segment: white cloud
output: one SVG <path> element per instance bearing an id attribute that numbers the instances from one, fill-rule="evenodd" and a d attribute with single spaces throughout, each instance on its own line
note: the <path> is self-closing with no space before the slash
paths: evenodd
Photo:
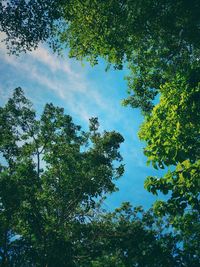
<path id="1" fill-rule="evenodd" d="M 82 120 L 87 121 L 92 116 L 98 116 L 99 111 L 107 114 L 105 117 L 105 122 L 110 120 L 115 121 L 116 118 L 119 118 L 120 114 L 117 114 L 117 108 L 112 107 L 109 99 L 105 99 L 95 87 L 98 85 L 88 80 L 86 70 L 81 67 L 79 63 L 75 64 L 72 64 L 69 59 L 65 58 L 66 59 L 59 58 L 55 55 L 50 53 L 47 49 L 41 46 L 36 50 L 30 53 L 28 53 L 19 57 L 13 56 L 7 54 L 6 46 L 2 43 L 0 43 L 0 57 L 3 61 L 12 66 L 19 72 L 23 73 L 28 76 L 28 78 L 35 81 L 47 89 L 52 91 L 61 99 L 65 102 L 72 112 L 79 116 Z M 0 32 L 0 40 L 4 37 Z"/>
<path id="2" fill-rule="evenodd" d="M 61 60 L 58 60 L 55 55 L 51 54 L 48 50 L 41 46 L 39 46 L 39 48 L 29 53 L 31 57 L 39 61 L 43 64 L 46 64 L 53 72 L 58 71 L 62 71 L 66 73 L 67 75 L 71 75 L 75 78 L 76 77 L 78 77 L 78 75 L 76 72 L 72 71 L 72 69 L 69 62 Z"/>

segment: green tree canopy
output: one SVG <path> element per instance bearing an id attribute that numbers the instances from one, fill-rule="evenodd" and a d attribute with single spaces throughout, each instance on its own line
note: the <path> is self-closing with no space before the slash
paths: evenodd
<path id="1" fill-rule="evenodd" d="M 53 267 L 57 266 L 70 267 L 94 267 L 117 266 L 124 267 L 139 266 L 143 267 L 170 266 L 198 266 L 197 250 L 198 246 L 198 217 L 194 214 L 183 217 L 178 233 L 170 226 L 171 220 L 169 216 L 165 216 L 164 220 L 152 210 L 145 211 L 140 207 L 133 208 L 129 203 L 125 203 L 119 208 L 112 212 L 102 211 L 101 202 L 106 194 L 115 191 L 114 180 L 120 177 L 123 173 L 122 157 L 119 152 L 120 143 L 123 142 L 123 137 L 117 132 L 98 132 L 99 125 L 97 118 L 90 119 L 89 132 L 82 131 L 80 126 L 73 123 L 72 118 L 64 113 L 64 109 L 46 104 L 41 116 L 36 115 L 29 100 L 25 97 L 21 88 L 17 88 L 4 107 L 1 107 L 0 120 L 0 150 L 1 154 L 0 185 L 0 267 L 15 267 L 38 266 Z M 172 224 L 180 224 L 180 220 Z M 191 219 L 193 224 L 191 229 Z"/>
<path id="2" fill-rule="evenodd" d="M 199 79 L 199 51 L 200 47 L 199 38 L 199 31 L 200 15 L 199 17 L 200 4 L 198 0 L 191 0 L 190 2 L 183 0 L 174 1 L 170 0 L 165 1 L 155 0 L 132 1 L 126 0 L 105 0 L 101 1 L 93 0 L 82 1 L 78 0 L 56 0 L 46 1 L 32 0 L 26 1 L 22 0 L 16 1 L 9 0 L 1 3 L 0 20 L 0 29 L 7 34 L 6 42 L 12 51 L 29 50 L 36 47 L 40 41 L 50 41 L 55 50 L 65 50 L 66 47 L 70 49 L 69 55 L 78 59 L 87 59 L 93 64 L 97 63 L 99 57 L 103 57 L 109 64 L 114 64 L 116 68 L 121 68 L 124 64 L 129 67 L 131 73 L 128 79 L 128 91 L 130 95 L 124 102 L 124 104 L 129 104 L 134 107 L 139 107 L 146 113 L 151 112 L 153 105 L 153 101 L 160 90 L 160 85 L 170 81 L 174 74 L 178 71 L 190 80 Z"/>
<path id="3" fill-rule="evenodd" d="M 152 163 L 155 168 L 162 169 L 172 166 L 164 176 L 160 178 L 156 177 L 148 177 L 145 182 L 146 189 L 156 195 L 159 191 L 169 196 L 167 201 L 159 201 L 154 204 L 155 210 L 159 216 L 170 214 L 171 218 L 171 223 L 182 232 L 183 237 L 186 241 L 186 248 L 193 252 L 196 258 L 200 258 L 200 238 L 199 234 L 200 224 L 200 150 L 200 108 L 199 104 L 200 96 L 200 92 L 199 83 L 192 86 L 184 77 L 178 75 L 170 82 L 165 83 L 161 88 L 160 102 L 153 109 L 152 113 L 147 116 L 140 129 L 139 136 L 146 144 L 144 152 L 148 158 L 148 163 Z"/>
<path id="4" fill-rule="evenodd" d="M 64 110 L 47 103 L 41 116 L 38 120 L 35 113 L 31 107 L 31 103 L 26 99 L 21 89 L 17 88 L 5 107 L 1 108 L 0 120 L 1 136 L 0 140 L 1 161 L 0 184 L 0 207 L 1 231 L 0 235 L 1 241 L 0 257 L 2 266 L 9 266 L 10 249 L 17 243 L 12 243 L 12 237 L 19 235 L 22 242 L 28 243 L 28 254 L 32 261 L 37 266 L 71 266 L 77 252 L 73 252 L 73 233 L 80 222 L 84 222 L 90 209 L 94 209 L 96 200 L 106 193 L 115 191 L 114 180 L 123 175 L 123 164 L 116 165 L 123 159 L 118 150 L 123 138 L 118 132 L 98 132 L 98 121 L 95 117 L 90 120 L 90 130 L 86 132 L 82 131 L 80 126 L 74 124 L 70 116 L 64 114 Z"/>
<path id="5" fill-rule="evenodd" d="M 156 162 L 158 162 L 157 167 L 169 166 L 170 165 L 175 165 L 179 162 L 183 162 L 184 160 L 188 160 L 193 163 L 200 159 L 200 108 L 199 104 L 200 98 L 200 91 L 199 84 L 191 86 L 185 78 L 177 74 L 177 76 L 169 82 L 165 83 L 160 89 L 161 94 L 159 103 L 155 107 L 152 112 L 151 115 L 147 116 L 145 121 L 141 127 L 139 135 L 141 139 L 147 142 L 147 145 L 145 149 L 145 154 L 155 167 Z"/>
<path id="6" fill-rule="evenodd" d="M 146 146 L 144 152 L 148 158 L 148 162 L 151 162 L 155 168 L 164 168 L 171 165 L 176 166 L 176 169 L 167 173 L 164 178 L 160 179 L 149 177 L 146 182 L 146 188 L 154 193 L 159 189 L 166 194 L 170 191 L 172 191 L 171 199 L 175 205 L 175 213 L 179 210 L 180 206 L 184 209 L 189 207 L 188 205 L 199 211 L 200 203 L 199 204 L 200 181 L 199 170 L 200 164 L 200 105 L 199 107 L 200 93 L 199 84 L 195 86 L 191 87 L 183 77 L 177 76 L 176 79 L 171 81 L 171 83 L 167 83 L 161 87 L 161 92 L 160 103 L 155 106 L 151 114 L 146 119 L 142 125 L 139 134 L 140 138 L 146 142 Z"/>
<path id="7" fill-rule="evenodd" d="M 53 27 L 55 22 L 60 19 L 61 15 L 61 11 L 59 3 L 62 1 L 58 0 L 43 0 L 45 1 L 37 0 L 12 0 L 6 1 L 2 0 L 0 3 L 0 31 L 6 33 L 5 41 L 8 49 L 11 53 L 18 54 L 23 51 L 32 50 L 38 47 L 38 43 L 46 41 L 53 35 Z"/>
<path id="8" fill-rule="evenodd" d="M 49 41 L 55 50 L 59 52 L 69 48 L 69 55 L 80 60 L 85 59 L 94 65 L 98 63 L 99 57 L 104 58 L 108 64 L 120 69 L 124 66 L 129 68 L 131 74 L 127 77 L 129 97 L 123 102 L 134 107 L 140 107 L 145 115 L 145 119 L 139 134 L 141 139 L 146 142 L 145 154 L 156 169 L 171 168 L 163 178 L 148 177 L 144 186 L 155 195 L 159 190 L 165 194 L 170 193 L 168 200 L 155 203 L 155 211 L 158 216 L 170 216 L 169 221 L 176 229 L 181 240 L 179 258 L 180 266 L 199 266 L 200 255 L 199 232 L 200 150 L 200 121 L 199 104 L 200 96 L 199 81 L 200 73 L 199 48 L 200 2 L 196 0 L 161 1 L 155 0 L 134 1 L 124 0 L 51 1 L 23 0 L 16 1 L 11 0 L 0 2 L 0 30 L 7 33 L 6 42 L 12 53 L 37 47 L 39 41 Z M 97 121 L 93 118 L 89 133 L 83 133 L 62 110 L 50 104 L 46 106 L 40 120 L 36 120 L 34 111 L 30 109 L 28 102 L 18 90 L 14 98 L 8 102 L 6 108 L 1 108 L 1 149 L 2 153 L 1 180 L 2 185 L 6 190 L 1 189 L 2 201 L 1 218 L 2 224 L 0 237 L 4 245 L 1 252 L 4 263 L 8 256 L 7 249 L 10 245 L 10 241 L 18 232 L 16 225 L 20 225 L 20 236 L 28 237 L 35 250 L 30 250 L 31 257 L 41 259 L 41 255 L 52 255 L 51 249 L 57 247 L 52 232 L 60 215 L 68 211 L 71 230 L 67 233 L 75 233 L 72 222 L 85 221 L 85 214 L 95 206 L 94 200 L 105 192 L 111 192 L 115 189 L 112 179 L 123 173 L 123 166 L 117 168 L 113 161 L 121 159 L 118 148 L 122 138 L 118 133 L 106 133 L 102 135 L 97 132 Z M 110 265 L 124 266 L 124 257 L 118 249 L 113 259 L 108 246 L 108 254 L 101 255 L 95 266 Z M 66 228 L 63 217 L 61 225 L 56 233 L 63 241 L 63 254 L 68 253 L 72 259 L 75 254 L 70 242 L 81 243 L 72 237 L 63 240 L 63 233 Z M 20 224 L 16 224 L 15 218 L 23 214 Z M 57 259 L 45 257 L 52 263 L 62 258 Z M 62 187 L 67 183 L 67 193 Z M 160 99 L 156 106 L 156 95 Z M 45 246 L 47 239 L 50 247 Z M 76 177 L 84 177 L 84 181 L 79 179 Z M 56 209 L 64 206 L 62 211 Z M 15 256 L 15 248 L 11 251 Z M 69 206 L 65 207 L 66 200 Z M 50 225 L 46 228 L 46 222 Z M 25 241 L 24 247 L 28 246 Z"/>
<path id="9" fill-rule="evenodd" d="M 178 247 L 178 240 L 175 235 L 171 232 L 166 233 L 165 227 L 167 227 L 167 219 L 165 223 L 153 214 L 152 210 L 150 210 L 145 212 L 142 207 L 137 207 L 133 208 L 129 203 L 123 203 L 121 207 L 112 212 L 106 214 L 100 217 L 98 221 L 94 223 L 96 234 L 96 241 L 90 244 L 90 250 L 99 252 L 91 258 L 91 267 L 105 267 L 116 266 L 124 267 L 133 266 L 179 266 L 178 258 L 175 257 L 180 253 Z"/>

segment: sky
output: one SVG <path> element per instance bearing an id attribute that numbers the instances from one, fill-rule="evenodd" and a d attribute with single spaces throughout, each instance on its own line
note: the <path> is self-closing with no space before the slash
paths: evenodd
<path id="1" fill-rule="evenodd" d="M 127 75 L 127 70 L 113 70 L 105 71 L 106 65 L 101 59 L 97 66 L 92 67 L 87 63 L 81 63 L 73 59 L 69 59 L 66 52 L 65 58 L 61 58 L 54 54 L 44 45 L 40 45 L 37 50 L 23 54 L 17 57 L 9 55 L 4 44 L 0 42 L 0 106 L 4 105 L 13 92 L 16 87 L 21 87 L 24 91 L 27 98 L 31 100 L 36 111 L 40 115 L 45 104 L 50 102 L 57 106 L 64 107 L 66 113 L 73 117 L 74 122 L 82 126 L 84 130 L 88 129 L 88 120 L 92 117 L 98 117 L 101 131 L 105 130 L 108 131 L 114 130 L 121 133 L 125 140 L 120 149 L 125 167 L 125 174 L 115 183 L 120 190 L 114 193 L 107 198 L 104 204 L 106 209 L 111 210 L 120 206 L 120 203 L 128 201 L 134 206 L 141 205 L 148 209 L 157 198 L 144 189 L 144 181 L 147 176 L 153 175 L 160 176 L 161 172 L 155 170 L 150 166 L 146 166 L 146 158 L 143 154 L 143 147 L 146 145 L 140 141 L 138 137 L 138 131 L 143 119 L 140 111 L 129 107 L 122 107 L 121 102 L 126 96 L 126 82 L 123 77 Z"/>

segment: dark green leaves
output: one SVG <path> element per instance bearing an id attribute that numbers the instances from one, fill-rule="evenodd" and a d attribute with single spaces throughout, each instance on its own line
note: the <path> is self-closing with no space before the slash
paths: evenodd
<path id="1" fill-rule="evenodd" d="M 4 259 L 11 261 L 8 256 L 12 247 L 21 242 L 22 250 L 24 240 L 26 244 L 26 249 L 20 257 L 25 257 L 38 266 L 44 265 L 53 266 L 73 266 L 76 254 L 73 236 L 73 226 L 85 222 L 89 211 L 95 209 L 96 200 L 108 192 L 112 192 L 116 189 L 113 180 L 123 174 L 123 165 L 116 164 L 123 159 L 118 151 L 120 144 L 124 140 L 120 133 L 113 132 L 98 133 L 98 122 L 97 118 L 91 119 L 90 132 L 82 132 L 80 126 L 73 123 L 72 118 L 64 113 L 64 109 L 47 104 L 40 119 L 36 119 L 35 113 L 31 108 L 31 104 L 25 97 L 21 89 L 17 88 L 14 92 L 13 96 L 1 110 L 0 120 L 1 124 L 1 147 L 0 200 L 0 217 L 2 225 L 0 236 L 8 236 L 0 247 L 4 254 L 1 259 L 3 264 Z M 19 237 L 8 250 L 11 232 Z"/>
<path id="2" fill-rule="evenodd" d="M 55 21 L 60 18 L 61 15 L 60 0 L 40 1 L 42 0 L 27 0 L 29 1 L 22 0 L 16 1 L 10 0 L 8 1 L 1 1 L 0 6 L 0 30 L 6 33 L 5 40 L 6 44 L 8 48 L 11 53 L 18 54 L 23 51 L 31 50 L 36 48 L 40 42 L 47 41 L 47 39 L 51 37 L 53 32 L 53 26 Z"/>

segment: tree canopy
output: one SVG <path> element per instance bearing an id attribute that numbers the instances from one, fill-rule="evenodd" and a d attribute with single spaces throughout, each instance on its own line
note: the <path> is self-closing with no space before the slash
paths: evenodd
<path id="1" fill-rule="evenodd" d="M 33 263 L 40 266 L 63 266 L 71 261 L 74 256 L 71 238 L 72 228 L 76 228 L 78 224 L 86 219 L 87 212 L 94 207 L 97 199 L 106 193 L 115 191 L 113 180 L 121 176 L 123 172 L 123 165 L 116 166 L 122 159 L 118 149 L 123 138 L 119 133 L 115 132 L 98 133 L 98 121 L 95 117 L 90 120 L 90 128 L 88 132 L 81 131 L 81 127 L 74 124 L 70 116 L 64 114 L 64 110 L 50 104 L 46 105 L 40 119 L 37 119 L 29 101 L 25 97 L 21 89 L 17 87 L 13 96 L 1 110 L 0 120 L 1 134 L 0 143 L 1 159 L 0 188 L 1 220 L 1 256 L 2 266 L 6 266 L 10 253 L 8 248 L 11 241 L 16 235 L 27 245 Z M 59 249 L 61 253 L 55 253 Z"/>
<path id="2" fill-rule="evenodd" d="M 80 126 L 74 124 L 71 117 L 65 114 L 63 108 L 56 107 L 51 104 L 46 104 L 40 117 L 36 115 L 29 100 L 25 97 L 21 88 L 17 88 L 5 106 L 1 107 L 0 124 L 1 141 L 0 146 L 1 156 L 0 191 L 0 265 L 6 267 L 45 266 L 52 267 L 56 266 L 83 267 L 119 266 L 123 267 L 134 266 L 194 266 L 198 266 L 198 224 L 198 214 L 186 215 L 184 223 L 177 233 L 170 227 L 171 219 L 168 215 L 163 219 L 152 210 L 144 211 L 142 207 L 132 207 L 129 203 L 125 203 L 119 208 L 112 212 L 106 212 L 102 210 L 101 203 L 106 194 L 116 190 L 114 180 L 119 178 L 123 173 L 122 158 L 118 150 L 124 138 L 117 132 L 98 132 L 98 118 L 90 119 L 89 132 L 82 131 Z M 192 231 L 190 224 L 193 220 Z"/>
<path id="3" fill-rule="evenodd" d="M 18 54 L 23 51 L 32 50 L 38 47 L 38 44 L 45 41 L 52 36 L 53 32 L 53 26 L 55 21 L 60 19 L 60 15 L 59 0 L 50 0 L 46 1 L 36 0 L 27 0 L 29 1 L 21 0 L 11 0 L 7 1 L 0 1 L 0 31 L 6 33 L 5 41 L 10 52 Z"/>
<path id="4" fill-rule="evenodd" d="M 116 189 L 113 180 L 123 174 L 123 165 L 115 165 L 122 159 L 118 150 L 123 138 L 119 133 L 113 132 L 98 133 L 98 122 L 96 118 L 91 119 L 89 132 L 83 132 L 80 127 L 74 124 L 71 117 L 64 114 L 63 109 L 47 104 L 39 120 L 25 96 L 19 88 L 5 107 L 0 109 L 1 139 L 0 210 L 1 230 L 0 237 L 2 245 L 0 250 L 2 266 L 25 259 L 27 265 L 31 262 L 37 266 L 77 266 L 89 266 L 88 260 L 92 267 L 103 266 L 199 266 L 200 262 L 200 198 L 200 92 L 199 83 L 200 71 L 199 50 L 200 1 L 172 0 L 131 0 L 86 0 L 55 0 L 50 1 L 28 0 L 10 0 L 0 2 L 0 30 L 6 33 L 5 41 L 11 53 L 35 49 L 40 42 L 48 42 L 53 49 L 59 53 L 69 49 L 69 55 L 79 60 L 87 59 L 93 66 L 98 63 L 99 58 L 103 58 L 109 66 L 119 69 L 128 68 L 130 73 L 127 79 L 129 97 L 123 101 L 124 105 L 141 108 L 144 118 L 139 134 L 140 139 L 145 142 L 144 153 L 154 168 L 168 170 L 163 177 L 147 177 L 145 184 L 146 189 L 154 194 L 161 192 L 168 195 L 168 201 L 156 201 L 151 215 L 142 214 L 131 219 L 134 211 L 126 205 L 119 210 L 99 218 L 94 217 L 97 199 Z M 103 233 L 92 243 L 91 233 Z M 131 242 L 135 237 L 140 241 L 140 245 Z M 162 255 L 160 259 L 155 256 L 155 249 Z M 158 226 L 160 221 L 160 227 L 166 226 L 164 233 Z M 146 254 L 149 259 L 147 264 L 144 258 Z M 87 254 L 87 250 L 91 251 L 92 256 Z"/>
<path id="5" fill-rule="evenodd" d="M 177 71 L 191 82 L 199 81 L 199 23 L 199 17 L 200 4 L 198 0 L 191 0 L 190 2 L 183 0 L 174 1 L 170 0 L 165 1 L 155 0 L 151 1 L 147 0 L 143 1 L 115 0 L 98 1 L 62 0 L 43 1 L 33 0 L 26 1 L 22 0 L 16 1 L 9 0 L 1 3 L 0 24 L 0 29 L 7 34 L 6 41 L 11 51 L 18 52 L 21 50 L 29 50 L 35 48 L 40 41 L 49 41 L 56 51 L 65 50 L 66 46 L 70 50 L 69 55 L 78 59 L 87 59 L 93 64 L 97 63 L 99 57 L 103 57 L 109 64 L 114 64 L 116 68 L 120 68 L 124 65 L 130 69 L 130 75 L 128 78 L 128 90 L 129 96 L 124 102 L 125 105 L 129 104 L 134 107 L 139 107 L 146 113 L 151 112 L 153 105 L 153 101 L 160 91 L 160 85 L 170 81 Z"/>

